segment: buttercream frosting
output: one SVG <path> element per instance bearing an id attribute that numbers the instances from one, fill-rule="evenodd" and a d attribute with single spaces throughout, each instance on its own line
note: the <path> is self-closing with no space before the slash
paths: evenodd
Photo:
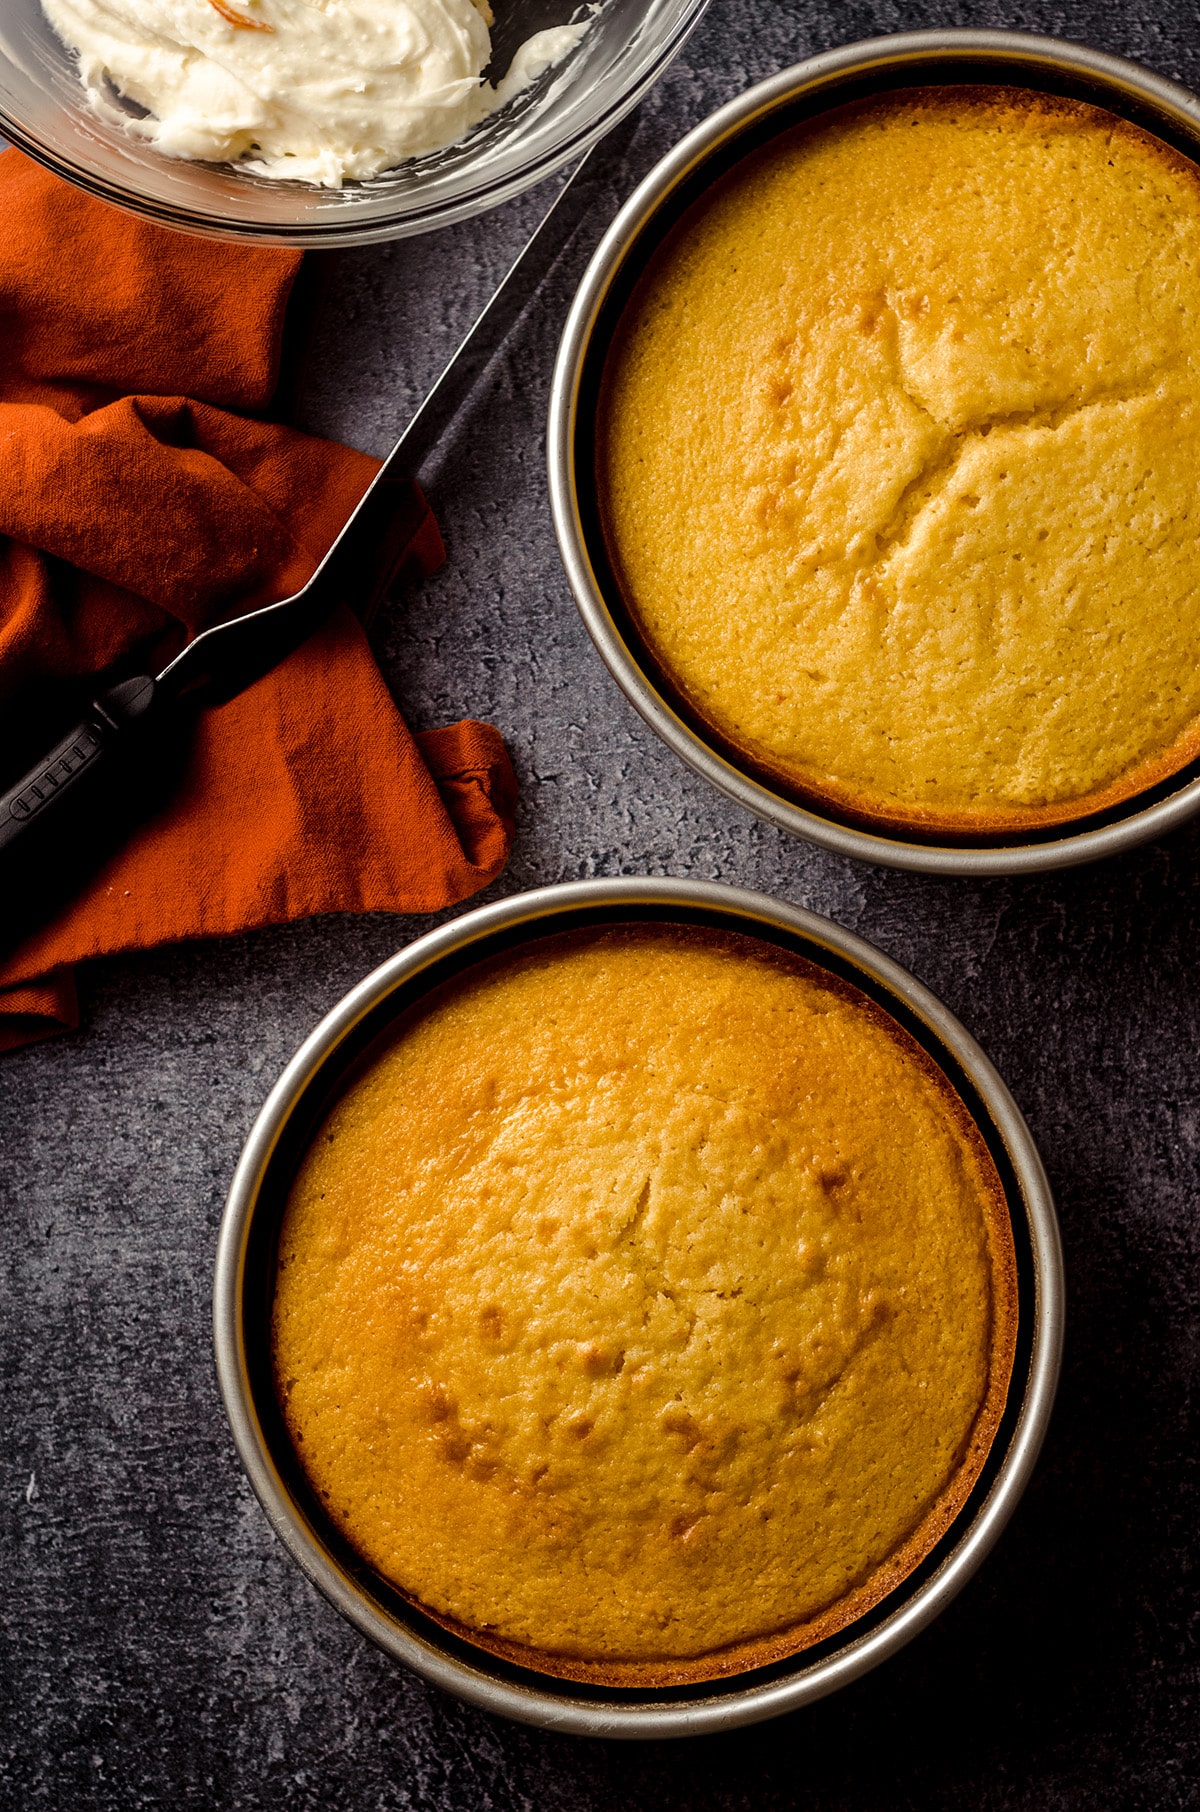
<path id="1" fill-rule="evenodd" d="M 576 23 L 539 32 L 521 47 L 505 80 L 494 86 L 481 79 L 491 55 L 488 3 L 471 0 L 43 0 L 44 10 L 56 32 L 77 55 L 81 77 L 96 108 L 169 156 L 241 163 L 261 174 L 333 187 L 365 178 L 455 141 L 569 51 L 585 27 Z M 146 113 L 131 118 L 129 104 Z"/>

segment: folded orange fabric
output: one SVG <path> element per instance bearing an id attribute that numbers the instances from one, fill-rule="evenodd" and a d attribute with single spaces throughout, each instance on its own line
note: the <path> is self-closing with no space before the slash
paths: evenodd
<path id="1" fill-rule="evenodd" d="M 297 589 L 309 576 L 376 469 L 374 460 L 264 418 L 277 383 L 285 308 L 300 262 L 298 254 L 208 243 L 145 224 L 82 195 L 11 150 L 0 156 L 0 784 L 10 784 L 100 687 L 133 672 L 155 671 L 201 626 Z M 348 608 L 239 698 L 201 714 L 180 786 L 61 916 L 0 961 L 0 1050 L 78 1023 L 74 968 L 83 959 L 337 910 L 433 911 L 471 895 L 500 872 L 511 845 L 516 780 L 497 730 L 472 721 L 413 737 L 390 698 L 357 619 Z M 407 570 L 431 571 L 443 557 L 437 526 L 415 486 L 406 502 Z"/>

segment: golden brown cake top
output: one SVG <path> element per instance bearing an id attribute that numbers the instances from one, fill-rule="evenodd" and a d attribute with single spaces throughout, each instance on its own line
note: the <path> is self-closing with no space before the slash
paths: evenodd
<path id="1" fill-rule="evenodd" d="M 887 1016 L 823 972 L 751 940 L 649 927 L 562 940 L 467 976 L 418 1013 L 336 1106 L 297 1176 L 282 1229 L 274 1318 L 276 1370 L 288 1425 L 312 1482 L 358 1551 L 413 1599 L 490 1645 L 552 1671 L 634 1680 L 733 1671 L 764 1642 L 794 1648 L 847 1621 L 912 1568 L 953 1516 L 985 1456 L 1007 1385 L 1014 1311 L 1011 1234 L 990 1157 L 942 1075 Z"/>
<path id="2" fill-rule="evenodd" d="M 905 93 L 832 115 L 780 138 L 731 172 L 686 217 L 640 283 L 610 362 L 599 445 L 607 537 L 622 586 L 653 650 L 710 729 L 795 792 L 898 823 L 954 830 L 1054 823 L 1129 795 L 1197 753 L 1200 721 L 1200 592 L 1195 475 L 1200 466 L 1200 171 L 1149 135 L 1091 106 L 1013 90 L 953 89 Z"/>

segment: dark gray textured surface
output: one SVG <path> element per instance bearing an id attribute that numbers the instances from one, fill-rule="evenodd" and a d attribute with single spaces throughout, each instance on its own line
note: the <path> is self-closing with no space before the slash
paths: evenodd
<path id="1" fill-rule="evenodd" d="M 664 1812 L 1137 1808 L 1163 1812 L 1200 1804 L 1196 1639 L 1197 1180 L 1200 1169 L 1200 827 L 1114 863 L 1056 878 L 966 884 L 871 871 L 785 841 L 712 795 L 654 741 L 609 683 L 576 620 L 553 548 L 541 466 L 547 379 L 569 285 L 552 281 L 434 486 L 452 558 L 444 572 L 389 616 L 378 638 L 385 671 L 415 726 L 478 714 L 503 727 L 524 784 L 518 851 L 495 893 L 574 876 L 638 871 L 712 877 L 755 885 L 829 914 L 880 944 L 941 994 L 998 1062 L 1039 1139 L 1061 1207 L 1070 1295 L 1066 1372 L 1046 1454 L 1019 1515 L 980 1576 L 932 1630 L 865 1682 L 784 1722 L 688 1746 L 621 1747 L 559 1739 L 488 1720 L 388 1664 L 316 1597 L 274 1541 L 239 1471 L 217 1399 L 210 1356 L 209 1295 L 215 1228 L 238 1148 L 268 1085 L 301 1037 L 346 988 L 428 921 L 337 918 L 97 967 L 85 981 L 82 1032 L 4 1059 L 0 1074 L 0 1186 L 3 1192 L 2 1624 L 4 1697 L 0 1805 L 428 1809 L 432 1812 Z M 338 270 L 306 404 L 307 424 L 378 452 L 475 310 L 542 203 L 537 195 L 434 240 L 349 254 Z M 804 0 L 720 0 L 656 96 L 617 185 L 621 189 L 688 125 L 749 82 L 817 49 L 877 32 L 937 23 L 1017 25 L 1096 43 L 1200 87 L 1200 25 L 1184 0 L 1159 0 L 1153 19 L 1116 6 L 811 4 Z"/>

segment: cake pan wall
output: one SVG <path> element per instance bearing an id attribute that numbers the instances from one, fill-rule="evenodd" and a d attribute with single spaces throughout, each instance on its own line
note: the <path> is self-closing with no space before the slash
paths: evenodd
<path id="1" fill-rule="evenodd" d="M 305 1574 L 348 1620 L 393 1656 L 441 1687 L 484 1709 L 538 1726 L 586 1736 L 653 1738 L 699 1735 L 767 1719 L 824 1696 L 858 1677 L 893 1653 L 933 1619 L 975 1571 L 1010 1517 L 1031 1472 L 1048 1423 L 1059 1369 L 1064 1311 L 1061 1251 L 1050 1191 L 1033 1140 L 1003 1082 L 975 1041 L 928 990 L 872 946 L 825 919 L 762 895 L 715 884 L 672 880 L 615 879 L 553 886 L 474 911 L 416 941 L 352 990 L 303 1044 L 272 1091 L 248 1139 L 232 1183 L 220 1231 L 214 1289 L 214 1336 L 218 1378 L 238 1452 L 272 1527 Z M 340 1079 L 402 1008 L 447 974 L 493 952 L 581 924 L 648 919 L 713 923 L 799 948 L 877 998 L 933 1052 L 971 1107 L 1005 1178 L 1021 1271 L 1018 1352 L 1006 1415 L 983 1476 L 958 1519 L 922 1567 L 874 1612 L 829 1641 L 754 1675 L 666 1694 L 585 1688 L 515 1669 L 453 1638 L 386 1588 L 325 1526 L 305 1497 L 263 1356 L 269 1332 L 269 1285 L 264 1280 L 280 1203 L 293 1167 Z"/>
<path id="2" fill-rule="evenodd" d="M 946 82 L 1011 84 L 1087 99 L 1139 124 L 1200 163 L 1200 101 L 1187 90 L 1127 60 L 1043 36 L 999 31 L 938 30 L 872 39 L 823 54 L 756 85 L 703 121 L 651 171 L 618 215 L 585 273 L 564 329 L 552 385 L 547 446 L 551 505 L 560 552 L 575 601 L 601 657 L 629 701 L 666 744 L 713 786 L 767 822 L 842 855 L 905 869 L 961 875 L 1016 874 L 1073 866 L 1107 857 L 1173 830 L 1200 812 L 1200 763 L 1112 810 L 1068 827 L 1024 835 L 1004 844 L 949 846 L 860 828 L 785 798 L 716 747 L 642 645 L 606 569 L 596 513 L 591 398 L 620 306 L 645 259 L 687 206 L 740 157 L 789 126 L 847 101 L 899 88 Z"/>

